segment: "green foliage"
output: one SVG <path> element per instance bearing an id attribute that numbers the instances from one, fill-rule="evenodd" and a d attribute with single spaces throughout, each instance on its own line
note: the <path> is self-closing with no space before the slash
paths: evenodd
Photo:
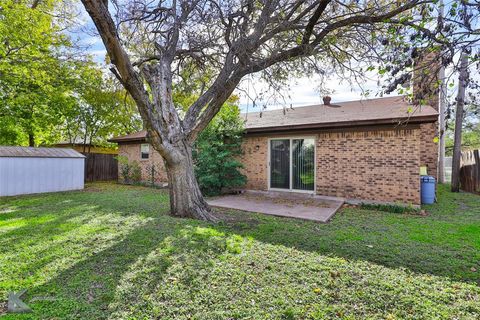
<path id="1" fill-rule="evenodd" d="M 238 158 L 242 153 L 241 144 L 242 146 L 243 123 L 240 117 L 239 109 L 235 100 L 227 103 L 207 127 L 199 136 L 195 144 L 194 152 L 195 170 L 198 182 L 203 194 L 207 196 L 217 195 L 228 189 L 239 187 L 245 184 L 246 180 L 245 176 L 240 171 L 242 165 Z"/>
<path id="2" fill-rule="evenodd" d="M 136 183 L 141 182 L 141 169 L 139 163 L 136 161 L 132 161 L 130 165 L 131 166 L 130 175 L 130 181 L 134 182 Z"/>
<path id="3" fill-rule="evenodd" d="M 41 145 L 64 141 L 75 142 L 82 141 L 104 142 L 113 135 L 123 134 L 138 130 L 140 121 L 131 98 L 125 95 L 125 90 L 120 88 L 112 79 L 104 78 L 103 71 L 86 56 L 78 53 L 76 48 L 60 25 L 68 19 L 63 12 L 57 15 L 59 8 L 63 1 L 55 0 L 39 1 L 37 8 L 31 9 L 31 1 L 20 1 L 6 0 L 1 2 L 0 11 L 0 144 L 9 145 Z"/>
<path id="4" fill-rule="evenodd" d="M 169 216 L 168 191 L 108 183 L 93 183 L 82 192 L 66 192 L 5 198 L 0 204 L 0 305 L 11 291 L 27 288 L 26 302 L 35 312 L 25 315 L 3 314 L 3 319 L 283 319 L 478 319 L 480 312 L 480 264 L 480 197 L 464 193 L 451 194 L 445 184 L 438 187 L 439 203 L 428 206 L 429 216 L 403 215 L 346 207 L 327 224 L 226 210 L 219 212 L 221 223 L 211 224 L 191 219 L 180 219 Z"/>
<path id="5" fill-rule="evenodd" d="M 75 65 L 68 59 L 62 59 L 63 50 L 71 45 L 68 40 L 53 22 L 53 13 L 56 1 L 40 1 L 37 9 L 31 9 L 28 1 L 19 1 L 7 0 L 2 2 L 0 10 L 0 124 L 3 134 L 0 142 L 8 144 L 37 144 L 38 139 L 46 142 L 54 140 L 56 136 L 52 132 L 55 127 L 61 123 L 60 112 L 64 105 L 68 104 L 71 97 L 68 93 L 70 75 Z"/>
<path id="6" fill-rule="evenodd" d="M 480 149 L 480 124 L 472 126 L 463 128 L 462 131 L 462 147 L 461 145 L 463 151 L 467 150 L 471 150 Z M 452 135 L 447 135 L 445 140 L 446 148 L 446 155 L 450 157 L 453 153 L 453 149 L 454 141 Z"/>
<path id="7" fill-rule="evenodd" d="M 412 206 L 408 206 L 391 204 L 377 204 L 361 203 L 359 208 L 366 210 L 373 210 L 386 212 L 395 213 L 419 213 L 420 211 L 421 210 Z"/>
<path id="8" fill-rule="evenodd" d="M 63 112 L 65 121 L 63 127 L 62 133 L 68 141 L 87 144 L 91 142 L 97 145 L 107 145 L 106 140 L 111 137 L 133 132 L 141 129 L 141 120 L 137 112 L 136 106 L 133 100 L 119 84 L 111 78 L 105 77 L 102 71 L 95 65 L 91 63 L 84 63 L 78 71 L 79 75 L 75 89 L 77 93 L 75 102 L 68 108 L 64 108 Z"/>
<path id="9" fill-rule="evenodd" d="M 223 106 L 220 111 L 203 131 L 199 135 L 193 147 L 193 155 L 196 177 L 203 194 L 207 196 L 217 195 L 245 184 L 246 178 L 240 171 L 242 165 L 238 158 L 242 153 L 243 122 L 240 118 L 237 96 L 231 96 Z M 180 73 L 179 81 L 175 83 L 172 97 L 176 107 L 180 113 L 185 113 L 188 109 L 197 99 L 206 86 L 212 79 L 212 70 L 204 67 L 200 73 L 197 66 L 193 63 L 186 63 Z"/>
<path id="10" fill-rule="evenodd" d="M 136 161 L 129 161 L 127 157 L 125 156 L 117 156 L 117 160 L 120 165 L 120 176 L 124 183 L 127 184 L 136 184 L 141 182 L 141 169 L 139 163 Z"/>
<path id="11" fill-rule="evenodd" d="M 128 183 L 128 182 L 130 178 L 130 169 L 131 169 L 128 158 L 125 156 L 118 155 L 116 158 L 120 166 L 119 165 L 120 173 L 120 177 L 123 181 L 124 183 Z"/>

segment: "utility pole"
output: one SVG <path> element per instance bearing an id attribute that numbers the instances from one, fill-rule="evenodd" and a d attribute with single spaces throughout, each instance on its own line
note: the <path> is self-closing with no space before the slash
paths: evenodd
<path id="1" fill-rule="evenodd" d="M 445 183 L 445 136 L 445 117 L 447 94 L 447 89 L 445 75 L 445 68 L 442 61 L 442 64 L 439 73 L 439 79 L 440 83 L 439 90 L 439 128 L 438 135 L 439 139 L 438 152 L 438 175 L 437 173 L 439 183 Z M 444 7 L 444 2 L 445 1 L 441 0 L 439 4 L 439 14 L 438 21 L 439 25 L 443 25 Z"/>
<path id="2" fill-rule="evenodd" d="M 456 99 L 455 125 L 454 132 L 454 144 L 452 164 L 452 171 L 451 192 L 459 192 L 460 186 L 460 176 L 459 178 L 460 170 L 461 146 L 462 129 L 463 117 L 463 112 L 465 100 L 465 92 L 467 84 L 468 78 L 468 56 L 464 49 L 461 54 L 460 61 L 459 78 L 458 91 Z"/>

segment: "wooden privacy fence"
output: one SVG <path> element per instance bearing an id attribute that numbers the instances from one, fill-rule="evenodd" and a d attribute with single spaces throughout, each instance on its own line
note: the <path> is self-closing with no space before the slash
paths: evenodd
<path id="1" fill-rule="evenodd" d="M 116 158 L 117 155 L 111 154 L 89 153 L 84 153 L 85 157 L 85 181 L 90 182 L 95 181 L 99 181 L 118 180 L 118 162 Z"/>
<path id="2" fill-rule="evenodd" d="M 480 193 L 480 150 L 472 150 L 470 151 L 462 152 L 461 158 L 460 181 L 461 189 L 468 192 Z"/>

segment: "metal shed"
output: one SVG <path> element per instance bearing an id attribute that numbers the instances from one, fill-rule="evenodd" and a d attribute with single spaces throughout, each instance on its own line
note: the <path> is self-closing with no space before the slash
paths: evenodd
<path id="1" fill-rule="evenodd" d="M 0 196 L 7 196 L 36 193 L 52 192 L 83 189 L 84 187 L 84 165 L 85 157 L 80 153 L 72 149 L 56 148 L 44 148 L 0 146 Z"/>

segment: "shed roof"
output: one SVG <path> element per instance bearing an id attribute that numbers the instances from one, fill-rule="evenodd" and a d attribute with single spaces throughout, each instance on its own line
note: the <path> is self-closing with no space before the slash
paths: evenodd
<path id="1" fill-rule="evenodd" d="M 329 105 L 313 105 L 283 110 L 274 110 L 244 114 L 241 116 L 246 118 L 245 127 L 247 133 L 270 132 L 305 129 L 317 129 L 339 127 L 349 127 L 369 125 L 395 125 L 402 121 L 410 123 L 433 122 L 438 119 L 438 112 L 430 106 L 415 106 L 408 102 L 405 96 L 390 97 L 333 103 Z M 109 142 L 144 142 L 147 134 L 145 130 L 128 135 L 112 138 Z"/>
<path id="2" fill-rule="evenodd" d="M 47 158 L 85 158 L 85 156 L 78 152 L 72 149 L 64 148 L 40 148 L 30 147 L 8 146 L 0 146 L 0 157 L 24 157 Z"/>

